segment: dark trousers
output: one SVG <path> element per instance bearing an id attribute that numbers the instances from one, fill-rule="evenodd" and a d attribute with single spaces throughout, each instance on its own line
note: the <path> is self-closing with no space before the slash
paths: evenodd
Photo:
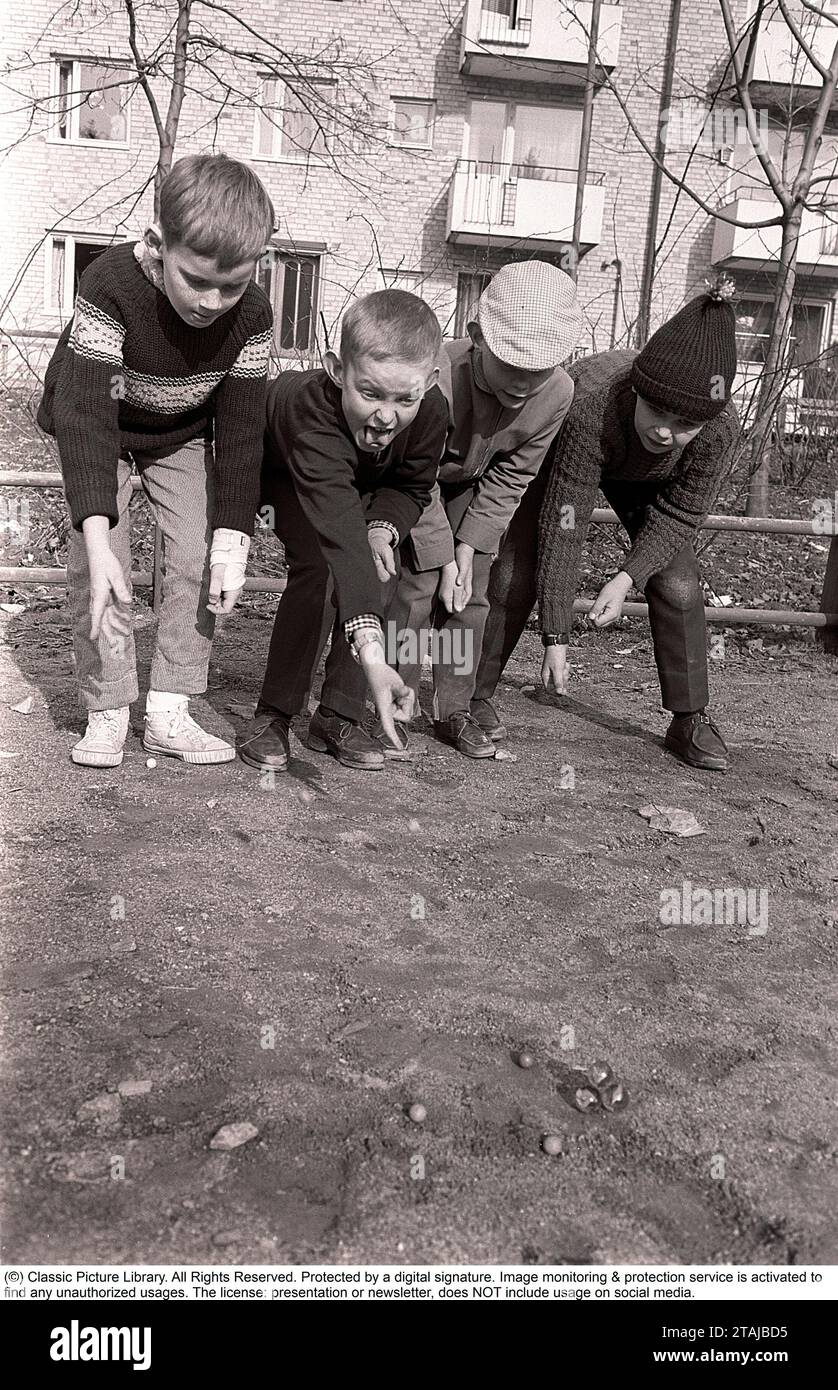
<path id="1" fill-rule="evenodd" d="M 333 643 L 326 661 L 320 704 L 341 716 L 360 724 L 365 714 L 367 684 L 363 669 L 354 659 L 336 615 L 331 574 L 315 530 L 303 512 L 289 472 L 275 469 L 263 480 L 262 503 L 274 508 L 274 529 L 285 548 L 289 579 L 276 613 L 260 700 L 292 717 L 306 709 L 317 667 L 331 630 Z M 397 579 L 380 586 L 380 611 L 385 619 L 394 595 Z M 398 569 L 398 553 L 393 551 Z"/>
<path id="2" fill-rule="evenodd" d="M 415 643 L 420 633 L 433 629 L 439 636 L 434 663 L 434 718 L 444 720 L 458 711 L 467 711 L 474 695 L 476 668 L 480 658 L 484 630 L 489 611 L 488 586 L 493 556 L 479 553 L 474 555 L 472 597 L 461 613 L 449 613 L 437 600 L 440 570 L 417 571 L 407 543 L 402 558 L 402 571 L 396 600 L 390 612 L 395 631 L 411 634 Z M 475 494 L 476 486 L 470 485 L 455 492 L 443 493 L 443 501 L 450 524 L 455 533 Z M 422 659 L 418 661 L 398 659 L 398 671 L 407 686 L 415 692 L 417 711 Z"/>
<path id="3" fill-rule="evenodd" d="M 651 577 L 644 588 L 664 709 L 680 713 L 703 708 L 708 702 L 707 640 L 703 598 L 696 555 L 691 544 L 686 544 L 665 569 Z M 490 607 L 475 688 L 476 699 L 490 699 L 535 606 L 539 516 L 547 485 L 547 468 L 543 468 L 527 491 L 511 523 L 491 572 L 488 592 Z M 647 485 L 604 482 L 601 490 L 633 540 L 643 523 L 645 510 L 656 494 L 656 489 Z"/>

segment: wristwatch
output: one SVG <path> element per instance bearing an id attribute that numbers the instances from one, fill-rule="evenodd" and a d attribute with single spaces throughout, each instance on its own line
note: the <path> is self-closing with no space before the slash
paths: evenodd
<path id="1" fill-rule="evenodd" d="M 351 654 L 356 661 L 360 663 L 361 651 L 372 642 L 379 646 L 383 655 L 385 651 L 383 633 L 377 629 L 364 629 L 353 635 L 350 645 Z"/>
<path id="2" fill-rule="evenodd" d="M 542 645 L 546 648 L 553 645 L 569 645 L 569 635 L 566 631 L 559 633 L 542 633 L 541 637 Z"/>

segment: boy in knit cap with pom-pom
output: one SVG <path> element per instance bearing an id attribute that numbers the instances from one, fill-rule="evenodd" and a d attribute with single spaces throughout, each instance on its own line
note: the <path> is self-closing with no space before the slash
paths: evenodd
<path id="1" fill-rule="evenodd" d="M 687 764 L 704 770 L 725 770 L 729 754 L 721 734 L 706 710 L 709 698 L 704 602 L 693 543 L 698 526 L 710 511 L 731 463 L 740 430 L 731 396 L 736 367 L 735 316 L 729 301 L 734 286 L 723 280 L 708 293 L 695 298 L 659 329 L 641 351 L 617 350 L 583 358 L 569 368 L 576 392 L 565 425 L 508 533 L 490 580 L 491 609 L 474 696 L 489 701 L 538 596 L 544 653 L 541 677 L 546 690 L 567 693 L 567 655 L 573 603 L 588 526 L 600 487 L 627 530 L 632 545 L 618 573 L 601 589 L 587 617 L 600 629 L 618 620 L 631 587 L 644 588 L 664 706 L 673 716 L 665 738 L 666 748 Z"/>
<path id="2" fill-rule="evenodd" d="M 450 423 L 436 493 L 403 548 L 402 572 L 394 615 L 400 650 L 399 673 L 417 696 L 421 672 L 419 642 L 434 620 L 434 726 L 437 736 L 471 758 L 493 757 L 504 731 L 491 707 L 474 699 L 475 677 L 489 605 L 487 591 L 490 570 L 505 533 L 568 410 L 573 396 L 573 384 L 561 365 L 577 346 L 583 322 L 573 281 L 555 266 L 536 260 L 504 266 L 482 292 L 467 338 L 443 344 L 439 386 L 448 400 Z"/>

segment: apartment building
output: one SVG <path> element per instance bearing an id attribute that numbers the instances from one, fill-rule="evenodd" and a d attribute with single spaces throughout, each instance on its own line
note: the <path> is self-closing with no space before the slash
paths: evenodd
<path id="1" fill-rule="evenodd" d="M 391 283 L 424 295 L 450 336 L 463 333 L 473 303 L 493 272 L 509 259 L 538 256 L 568 269 L 571 261 L 593 11 L 591 0 L 387 0 L 236 0 L 234 17 L 194 2 L 176 154 L 218 149 L 252 162 L 272 194 L 277 212 L 276 236 L 259 272 L 276 313 L 275 353 L 279 366 L 316 362 L 351 297 Z M 721 268 L 737 281 L 741 378 L 753 380 L 760 370 L 779 251 L 779 228 L 746 226 L 773 217 L 778 205 L 736 109 L 724 26 L 717 0 L 693 0 L 681 9 L 673 60 L 667 57 L 672 0 L 609 0 L 598 7 L 592 119 L 578 228 L 578 283 L 586 314 L 585 351 L 631 343 L 639 310 L 651 217 L 657 232 L 650 328 L 667 317 Z M 105 246 L 137 238 L 152 216 L 151 177 L 158 150 L 154 113 L 138 77 L 125 8 L 115 0 L 83 0 L 69 9 L 52 0 L 32 0 L 13 20 L 10 71 L 5 79 L 4 202 L 11 214 L 2 245 L 2 348 L 5 373 L 37 371 L 71 310 L 79 274 Z M 764 139 L 780 167 L 801 147 L 822 79 L 776 10 L 759 29 L 751 86 Z M 804 214 L 789 355 L 826 373 L 838 286 L 838 220 L 827 206 Z M 138 9 L 135 42 L 148 88 L 165 116 L 176 0 Z M 818 157 L 819 191 L 826 205 L 838 156 L 838 129 L 831 115 Z M 829 59 L 838 29 L 813 15 L 803 18 L 811 57 Z M 664 176 L 655 208 L 651 157 L 661 131 L 667 165 L 702 202 Z M 731 0 L 737 26 L 753 12 L 753 0 Z M 672 97 L 662 97 L 669 68 Z M 713 218 L 718 207 L 737 223 Z"/>

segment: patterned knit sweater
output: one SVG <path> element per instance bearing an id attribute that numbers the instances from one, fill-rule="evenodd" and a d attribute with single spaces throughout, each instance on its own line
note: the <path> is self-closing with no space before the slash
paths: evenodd
<path id="1" fill-rule="evenodd" d="M 644 449 L 633 427 L 635 398 L 630 381 L 631 364 L 637 354 L 631 350 L 617 350 L 581 359 L 568 369 L 577 389 L 564 425 L 544 466 L 551 470 L 539 527 L 538 596 L 542 632 L 569 631 L 583 548 L 601 479 L 659 485 L 643 524 L 622 567 L 641 589 L 650 577 L 666 567 L 710 511 L 730 464 L 739 432 L 738 414 L 731 401 L 685 448 L 658 455 Z"/>
<path id="2" fill-rule="evenodd" d="M 78 529 L 88 515 L 107 515 L 112 525 L 117 524 L 117 460 L 130 451 L 162 458 L 196 437 L 213 436 L 215 497 L 212 525 L 251 533 L 258 507 L 268 361 L 273 317 L 266 295 L 252 282 L 236 305 L 205 328 L 192 327 L 179 317 L 160 287 L 141 266 L 131 245 L 123 245 L 103 252 L 81 276 L 73 317 L 62 333 L 47 371 L 37 423 L 57 439 L 72 523 Z"/>

